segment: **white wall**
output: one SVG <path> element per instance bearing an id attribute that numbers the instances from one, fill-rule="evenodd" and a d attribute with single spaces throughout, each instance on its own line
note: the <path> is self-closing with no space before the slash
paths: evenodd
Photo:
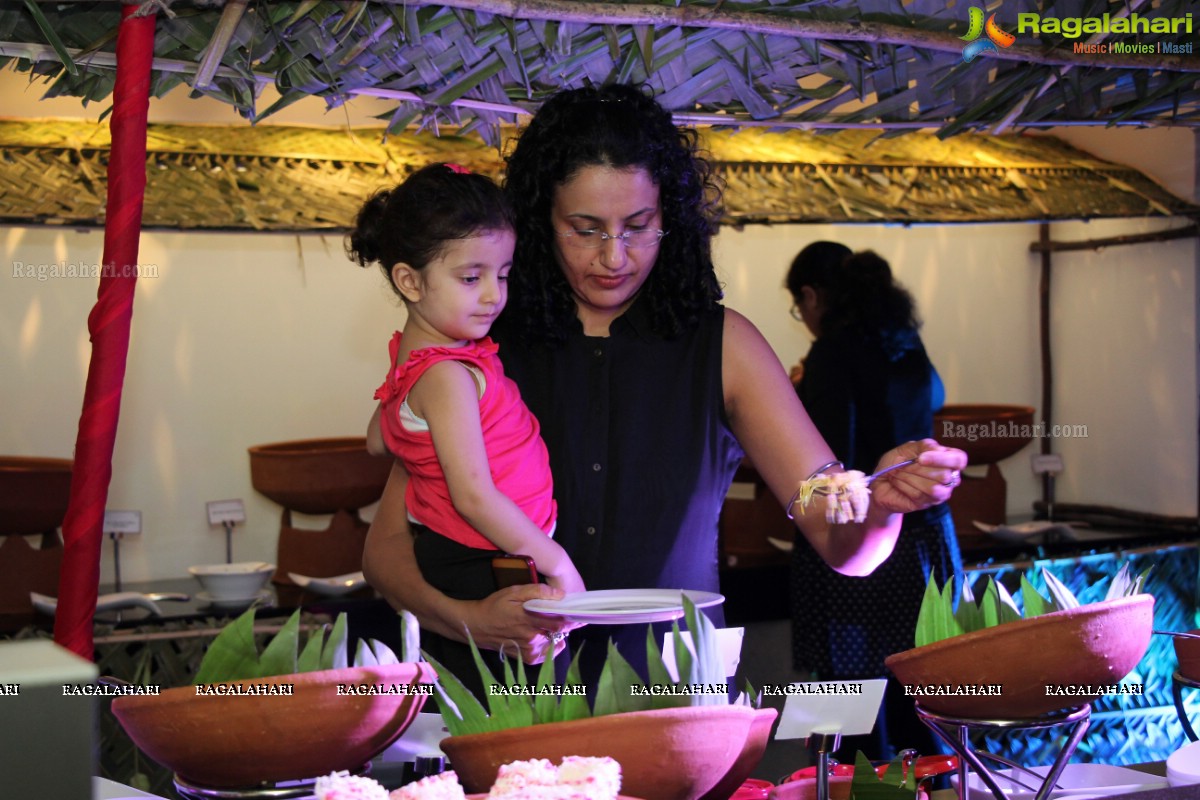
<path id="1" fill-rule="evenodd" d="M 1055 389 L 1055 424 L 1086 427 L 1086 438 L 1059 439 L 1053 448 L 1065 458 L 1057 492 L 1059 502 L 1102 504 L 1172 515 L 1196 514 L 1195 244 L 1191 239 L 1054 256 L 1052 287 L 1052 341 Z M 1040 259 L 1027 248 L 1037 237 L 1037 226 L 1010 224 L 903 228 L 878 226 L 782 226 L 721 232 L 718 257 L 723 268 L 728 305 L 743 311 L 761 328 L 785 364 L 795 363 L 811 342 L 806 330 L 786 313 L 791 301 L 781 282 L 792 257 L 811 240 L 834 239 L 856 249 L 871 247 L 890 261 L 899 279 L 913 292 L 924 320 L 923 340 L 944 380 L 949 403 L 1010 403 L 1041 407 L 1038 314 Z M 1029 456 L 1039 448 L 1034 442 L 1000 465 L 1008 484 L 1009 515 L 1027 517 L 1041 490 L 1029 467 Z M 1142 232 L 1181 223 L 1132 220 L 1052 225 L 1052 237 L 1070 241 Z"/>
<path id="2" fill-rule="evenodd" d="M 145 535 L 121 547 L 122 574 L 126 581 L 182 575 L 187 565 L 224 559 L 224 533 L 207 527 L 205 501 L 244 497 L 249 517 L 235 544 L 235 558 L 272 559 L 280 509 L 251 489 L 246 448 L 254 444 L 323 436 L 360 434 L 373 406 L 371 396 L 382 375 L 388 337 L 404 316 L 377 273 L 359 270 L 345 259 L 339 237 L 155 232 L 143 235 L 139 262 L 158 271 L 138 282 L 127 376 L 108 507 L 142 509 Z M 1184 241 L 1055 256 L 1054 331 L 1057 423 L 1087 425 L 1088 437 L 1057 445 L 1066 462 L 1059 500 L 1115 505 L 1167 514 L 1196 514 L 1195 243 Z M 946 383 L 950 402 L 1040 403 L 1037 327 L 1038 259 L 1027 251 L 1038 230 L 1030 224 L 902 228 L 882 226 L 757 226 L 721 232 L 716 248 L 729 303 L 759 324 L 784 363 L 791 364 L 808 349 L 807 335 L 790 317 L 782 277 L 793 255 L 810 240 L 828 238 L 880 252 L 914 293 L 925 319 L 924 340 Z M 86 320 L 97 290 L 93 279 L 17 277 L 14 264 L 98 264 L 103 243 L 100 232 L 0 226 L 0 454 L 71 457 L 89 355 Z M 1087 149 L 1141 166 L 1181 193 L 1192 193 L 1192 135 L 1179 131 L 1138 131 L 1134 147 L 1127 132 L 1069 131 L 1094 143 Z M 23 80 L 0 70 L 0 87 L 11 115 L 97 115 L 60 100 L 40 105 L 37 90 L 9 92 Z M 1027 466 L 1032 446 L 1003 464 L 1012 515 L 1027 514 L 1038 491 Z M 1055 239 L 1093 238 L 1180 224 L 1136 220 L 1054 225 Z M 101 579 L 112 580 L 111 550 L 107 543 Z M 155 120 L 182 118 L 156 101 Z"/>

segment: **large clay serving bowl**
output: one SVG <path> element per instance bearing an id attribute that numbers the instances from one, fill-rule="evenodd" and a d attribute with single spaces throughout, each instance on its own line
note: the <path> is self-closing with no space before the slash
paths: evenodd
<path id="1" fill-rule="evenodd" d="M 13 456 L 0 456 L 0 534 L 33 535 L 50 532 L 61 526 L 68 506 L 73 463 L 70 459 Z"/>
<path id="2" fill-rule="evenodd" d="M 118 696 L 111 709 L 139 749 L 192 785 L 215 789 L 249 789 L 264 783 L 311 778 L 341 770 L 357 770 L 397 739 L 415 718 L 426 698 L 425 690 L 436 680 L 436 672 L 426 663 L 407 663 L 384 666 L 356 667 L 214 684 L 214 692 L 228 691 L 230 686 L 294 686 L 291 696 L 265 695 L 199 694 L 196 686 L 166 689 L 157 696 Z M 395 694 L 362 694 L 339 687 L 398 687 Z"/>
<path id="3" fill-rule="evenodd" d="M 394 459 L 369 455 L 363 436 L 305 440 L 259 445 L 248 448 L 252 485 L 257 491 L 288 509 L 307 514 L 329 514 L 341 510 L 353 511 L 373 503 L 381 497 Z"/>
<path id="4" fill-rule="evenodd" d="M 486 792 L 493 783 L 501 765 L 518 760 L 545 758 L 557 764 L 567 755 L 611 757 L 622 766 L 622 794 L 655 800 L 699 800 L 723 778 L 741 755 L 758 712 L 750 707 L 729 705 L 674 708 L 607 715 L 568 722 L 548 723 L 487 733 L 453 736 L 442 740 L 441 746 L 467 792 Z"/>
<path id="5" fill-rule="evenodd" d="M 967 454 L 969 464 L 976 465 L 995 463 L 1015 454 L 1032 440 L 1034 408 L 1027 406 L 991 404 L 946 405 L 934 414 L 933 438 L 943 445 L 963 450 Z"/>
<path id="6" fill-rule="evenodd" d="M 1050 613 L 965 634 L 889 656 L 884 663 L 904 686 L 924 689 L 913 697 L 923 708 L 943 715 L 973 719 L 1030 720 L 1059 709 L 1079 705 L 1104 693 L 1103 687 L 1117 684 L 1139 661 L 1148 648 L 1152 627 L 1154 598 L 1146 593 Z M 998 694 L 931 694 L 929 687 L 997 687 Z M 1046 690 L 1048 686 L 1067 687 L 1070 694 L 1058 694 Z"/>

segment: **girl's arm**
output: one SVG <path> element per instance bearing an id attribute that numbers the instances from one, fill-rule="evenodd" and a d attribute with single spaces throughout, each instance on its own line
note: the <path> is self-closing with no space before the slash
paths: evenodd
<path id="1" fill-rule="evenodd" d="M 473 527 L 501 549 L 510 553 L 530 556 L 551 585 L 566 592 L 583 591 L 584 586 L 577 570 L 563 549 L 534 524 L 519 506 L 497 488 L 493 482 L 481 427 L 477 387 L 474 377 L 460 363 L 445 361 L 432 366 L 420 377 L 407 398 L 413 411 L 427 421 L 434 446 L 456 510 Z"/>
<path id="2" fill-rule="evenodd" d="M 802 480 L 835 458 L 802 407 L 781 363 L 757 329 L 739 313 L 726 308 L 722 351 L 722 375 L 725 406 L 733 431 L 755 467 L 782 505 L 786 504 Z M 888 452 L 880 459 L 880 467 L 910 458 L 918 458 L 918 464 L 898 470 L 872 484 L 871 504 L 865 522 L 842 525 L 828 525 L 821 508 L 792 509 L 800 531 L 829 565 L 843 574 L 859 576 L 869 574 L 890 555 L 899 532 L 902 513 L 922 509 L 948 500 L 952 490 L 945 485 L 968 462 L 963 451 L 944 447 L 931 440 L 908 443 Z"/>
<path id="3" fill-rule="evenodd" d="M 480 601 L 462 601 L 449 598 L 426 582 L 415 560 L 405 504 L 405 492 L 408 476 L 398 461 L 394 466 L 370 527 L 364 550 L 363 571 L 368 581 L 396 610 L 407 610 L 414 614 L 422 627 L 458 641 L 465 641 L 467 628 L 479 647 L 490 650 L 511 649 L 514 644 L 519 646 L 525 663 L 535 664 L 554 654 L 555 648 L 545 634 L 561 628 L 561 623 L 545 618 L 535 618 L 524 611 L 523 602 L 533 599 L 561 599 L 562 593 L 545 584 L 508 587 Z"/>

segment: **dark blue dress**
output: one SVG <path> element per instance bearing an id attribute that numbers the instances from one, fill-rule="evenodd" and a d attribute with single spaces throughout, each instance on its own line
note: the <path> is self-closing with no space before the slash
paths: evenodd
<path id="1" fill-rule="evenodd" d="M 797 670 L 814 673 L 819 679 L 857 679 L 885 677 L 884 658 L 913 647 L 916 621 L 927 576 L 932 572 L 942 584 L 950 576 L 961 576 L 962 564 L 949 509 L 944 505 L 905 515 L 900 537 L 892 554 L 873 574 L 859 579 L 834 572 L 799 535 L 792 554 L 793 663 Z M 815 342 L 805 360 L 803 378 L 796 390 L 817 428 L 846 468 L 871 473 L 884 453 L 904 442 L 931 437 L 934 405 L 941 407 L 940 382 L 915 330 L 905 329 L 871 339 L 847 334 L 824 336 Z M 910 698 L 892 681 L 873 737 L 845 741 L 841 752 L 851 759 L 856 748 L 873 758 L 891 758 L 894 750 L 913 746 L 926 753 L 936 750 L 932 736 L 916 718 Z"/>

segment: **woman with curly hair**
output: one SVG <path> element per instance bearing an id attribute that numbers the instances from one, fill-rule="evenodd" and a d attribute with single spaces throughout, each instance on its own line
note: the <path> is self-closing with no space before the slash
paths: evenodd
<path id="1" fill-rule="evenodd" d="M 561 91 L 544 103 L 508 157 L 506 187 L 515 209 L 517 240 L 508 307 L 493 331 L 505 369 L 540 422 L 550 456 L 559 515 L 556 537 L 572 558 L 589 589 L 672 588 L 714 591 L 718 588 L 717 522 L 726 493 L 743 454 L 747 454 L 781 503 L 787 504 L 801 481 L 835 460 L 807 416 L 781 364 L 761 334 L 741 314 L 723 307 L 710 249 L 718 218 L 719 189 L 692 130 L 677 128 L 668 112 L 638 87 L 614 85 Z M 453 601 L 429 587 L 414 564 L 403 499 L 404 475 L 394 471 L 369 533 L 363 568 L 369 579 L 394 606 L 412 611 L 424 626 L 446 636 L 465 638 L 464 628 L 486 649 L 516 648 L 533 664 L 562 648 L 563 623 L 523 611 L 525 600 L 562 596 L 546 585 L 509 587 L 479 601 Z M 892 551 L 903 513 L 943 502 L 957 483 L 966 454 L 926 441 L 906 443 L 881 457 L 881 466 L 912 458 L 918 462 L 874 483 L 870 508 L 863 522 L 831 526 L 819 510 L 793 508 L 801 533 L 832 567 L 847 574 L 867 574 Z M 573 648 L 585 643 L 584 681 L 593 685 L 610 636 L 635 668 L 644 666 L 644 628 L 588 626 L 571 634 Z"/>

